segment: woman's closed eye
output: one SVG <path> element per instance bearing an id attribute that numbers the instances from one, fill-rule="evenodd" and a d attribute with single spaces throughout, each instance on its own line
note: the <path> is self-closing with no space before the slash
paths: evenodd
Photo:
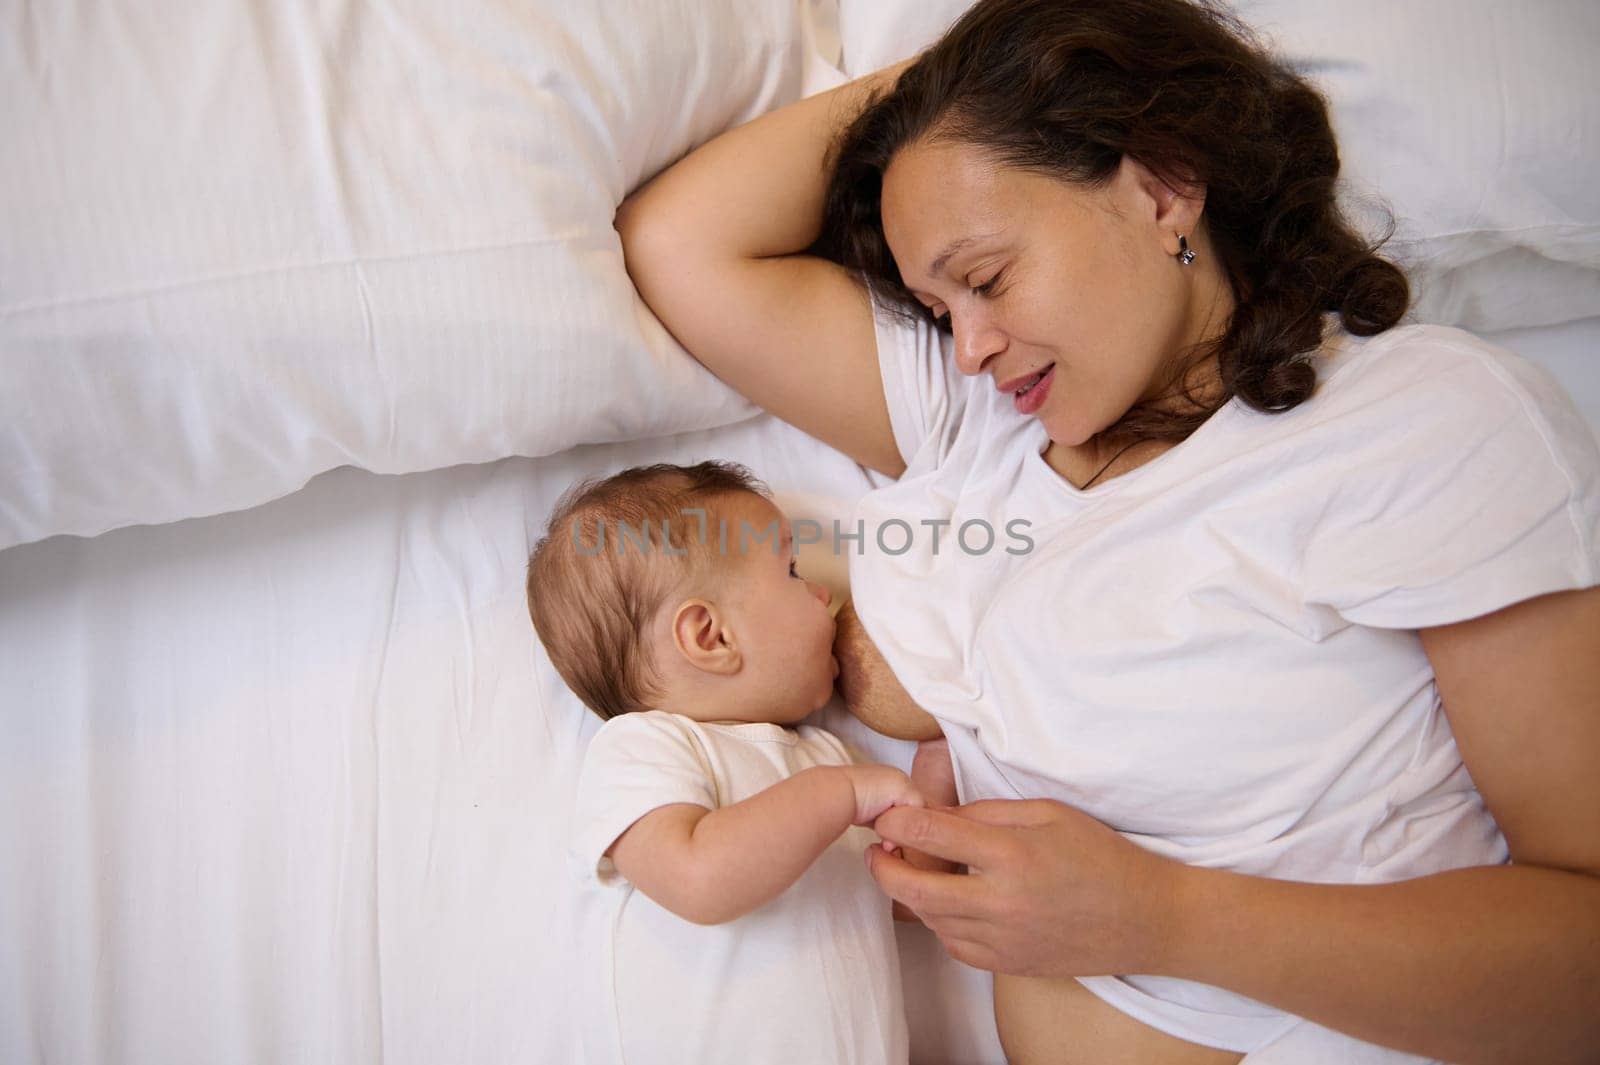
<path id="1" fill-rule="evenodd" d="M 993 298 L 999 294 L 999 287 L 1006 274 L 1006 270 L 1000 270 L 990 280 L 980 285 L 968 286 L 970 291 L 984 298 Z M 940 302 L 926 305 L 930 315 L 937 324 L 949 326 L 950 310 Z"/>
<path id="2" fill-rule="evenodd" d="M 791 559 L 789 565 L 789 576 L 799 579 L 799 575 L 797 571 L 797 559 Z"/>
<path id="3" fill-rule="evenodd" d="M 998 272 L 988 281 L 980 285 L 970 287 L 972 292 L 987 298 L 996 295 L 998 285 L 1006 272 L 1002 270 Z"/>

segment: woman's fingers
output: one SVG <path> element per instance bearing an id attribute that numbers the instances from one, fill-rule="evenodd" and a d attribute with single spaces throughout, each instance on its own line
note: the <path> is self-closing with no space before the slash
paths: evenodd
<path id="1" fill-rule="evenodd" d="M 956 916 L 930 916 L 924 919 L 924 924 L 943 940 L 959 940 L 994 947 L 996 929 L 990 922 L 976 918 Z"/>
<path id="2" fill-rule="evenodd" d="M 985 886 L 980 879 L 963 874 L 920 869 L 912 865 L 899 856 L 887 853 L 879 845 L 866 848 L 868 868 L 884 894 L 903 904 L 931 926 L 933 920 L 946 916 L 979 917 L 983 911 L 983 894 Z"/>
<path id="3" fill-rule="evenodd" d="M 980 871 L 992 868 L 1014 852 L 1014 843 L 1007 832 L 977 818 L 961 815 L 962 807 L 924 808 L 898 807 L 885 811 L 871 826 L 884 840 Z"/>
<path id="4" fill-rule="evenodd" d="M 937 936 L 942 947 L 949 956 L 970 966 L 995 972 L 1002 961 L 1001 954 L 991 945 L 984 922 L 952 918 L 923 920 L 913 911 L 896 900 L 893 904 L 894 917 L 896 921 L 921 923 Z"/>

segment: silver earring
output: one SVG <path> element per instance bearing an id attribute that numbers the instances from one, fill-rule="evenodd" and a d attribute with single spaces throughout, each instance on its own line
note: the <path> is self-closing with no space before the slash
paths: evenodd
<path id="1" fill-rule="evenodd" d="M 1195 252 L 1188 247 L 1186 236 L 1178 235 L 1179 247 L 1179 251 L 1176 256 L 1181 266 L 1191 265 L 1195 258 Z"/>

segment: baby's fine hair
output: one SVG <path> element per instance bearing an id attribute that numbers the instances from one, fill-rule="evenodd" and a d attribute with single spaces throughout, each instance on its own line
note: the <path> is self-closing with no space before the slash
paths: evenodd
<path id="1" fill-rule="evenodd" d="M 718 504 L 742 492 L 770 499 L 769 491 L 748 469 L 736 463 L 709 461 L 688 466 L 659 464 L 629 468 L 608 477 L 578 482 L 559 499 L 543 536 L 528 559 L 526 590 L 530 618 L 551 662 L 568 686 L 602 719 L 648 709 L 659 699 L 659 679 L 645 633 L 669 595 L 687 579 L 710 571 L 716 551 L 702 530 L 718 526 Z M 705 525 L 684 511 L 705 510 Z"/>

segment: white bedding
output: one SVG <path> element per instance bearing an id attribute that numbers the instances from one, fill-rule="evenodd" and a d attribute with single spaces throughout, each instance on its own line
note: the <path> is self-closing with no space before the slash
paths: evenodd
<path id="1" fill-rule="evenodd" d="M 482 0 L 466 5 L 423 0 L 281 4 L 234 0 L 0 0 L 0 296 L 0 546 L 243 509 L 294 491 L 316 474 L 346 464 L 384 473 L 405 473 L 731 424 L 755 409 L 687 357 L 636 296 L 612 220 L 625 192 L 714 133 L 799 97 L 808 53 L 797 0 Z"/>

